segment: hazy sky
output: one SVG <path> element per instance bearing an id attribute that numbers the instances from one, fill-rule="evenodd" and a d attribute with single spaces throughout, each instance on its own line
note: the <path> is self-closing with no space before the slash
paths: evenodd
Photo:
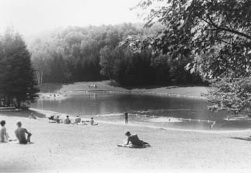
<path id="1" fill-rule="evenodd" d="M 142 20 L 137 17 L 135 11 L 131 11 L 130 8 L 134 7 L 140 0 L 0 0 L 0 29 L 1 33 L 6 27 L 13 27 L 15 30 L 24 35 L 29 35 L 34 34 L 41 31 L 48 30 L 58 27 L 73 26 L 102 25 L 100 24 L 117 24 L 125 22 L 141 22 Z"/>

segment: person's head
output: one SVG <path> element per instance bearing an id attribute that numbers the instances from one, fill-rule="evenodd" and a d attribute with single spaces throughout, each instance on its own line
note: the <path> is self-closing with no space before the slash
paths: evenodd
<path id="1" fill-rule="evenodd" d="M 68 119 L 69 117 L 67 114 L 66 118 Z"/>
<path id="2" fill-rule="evenodd" d="M 131 134 L 128 130 L 125 134 L 126 136 L 130 136 Z"/>
<path id="3" fill-rule="evenodd" d="M 91 120 L 93 120 L 93 117 L 91 117 Z"/>
<path id="4" fill-rule="evenodd" d="M 19 122 L 17 122 L 17 126 L 20 127 L 22 126 L 22 124 L 19 120 Z"/>
<path id="5" fill-rule="evenodd" d="M 1 126 L 4 126 L 6 124 L 5 120 L 3 120 L 0 122 Z"/>

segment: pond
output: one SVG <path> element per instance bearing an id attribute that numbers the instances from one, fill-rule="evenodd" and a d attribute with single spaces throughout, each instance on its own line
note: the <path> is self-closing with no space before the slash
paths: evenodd
<path id="1" fill-rule="evenodd" d="M 96 120 L 113 122 L 114 123 L 124 123 L 124 112 L 128 110 L 129 116 L 129 123 L 133 124 L 166 128 L 211 130 L 211 126 L 213 130 L 238 130 L 249 129 L 251 126 L 251 121 L 247 120 L 229 121 L 224 119 L 230 114 L 226 112 L 221 112 L 217 113 L 207 110 L 208 102 L 204 100 L 175 97 L 136 94 L 94 93 L 76 92 L 64 99 L 39 99 L 36 103 L 32 104 L 32 108 L 47 110 L 68 114 L 72 116 L 80 115 L 82 117 L 88 118 L 92 117 Z"/>

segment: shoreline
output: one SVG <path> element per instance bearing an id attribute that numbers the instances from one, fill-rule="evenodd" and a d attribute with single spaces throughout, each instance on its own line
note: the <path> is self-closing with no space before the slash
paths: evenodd
<path id="1" fill-rule="evenodd" d="M 194 99 L 201 99 L 205 100 L 206 98 L 205 96 L 201 96 L 208 92 L 209 88 L 210 87 L 200 86 L 192 86 L 184 87 L 170 86 L 164 87 L 142 88 L 138 88 L 128 89 L 110 85 L 109 81 L 101 81 L 99 82 L 75 82 L 77 83 L 63 85 L 54 90 L 54 92 L 48 92 L 48 87 L 45 91 L 42 86 L 40 95 L 44 98 L 53 99 L 63 99 L 72 94 L 74 94 L 74 92 L 95 93 L 122 93 L 133 94 L 154 95 L 158 96 L 175 97 L 180 97 Z M 95 88 L 89 86 L 96 86 Z M 50 87 L 53 88 L 57 88 L 55 87 Z"/>
<path id="2" fill-rule="evenodd" d="M 128 126 L 137 127 L 142 127 L 146 128 L 163 130 L 170 131 L 188 132 L 201 133 L 214 134 L 218 134 L 237 133 L 243 133 L 250 132 L 251 134 L 251 127 L 250 129 L 240 130 L 211 130 L 193 129 L 184 129 L 169 127 L 160 127 L 152 125 L 146 124 L 145 125 L 143 124 L 134 123 L 130 122 L 131 123 L 127 124 Z M 63 119 L 67 114 L 53 111 L 30 108 L 30 110 L 36 112 L 40 114 L 44 114 L 46 119 L 52 115 L 56 115 L 60 114 L 61 119 L 63 115 Z M 114 122 L 107 120 L 96 120 L 95 118 L 95 122 L 104 124 L 108 124 L 120 126 L 124 126 L 125 125 L 124 122 Z M 69 118 L 72 120 L 76 117 L 69 115 Z M 81 119 L 85 121 L 90 119 L 81 117 Z"/>

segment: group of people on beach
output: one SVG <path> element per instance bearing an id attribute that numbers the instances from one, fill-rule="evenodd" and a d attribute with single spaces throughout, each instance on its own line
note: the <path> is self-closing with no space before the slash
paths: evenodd
<path id="1" fill-rule="evenodd" d="M 5 143 L 18 140 L 20 144 L 24 144 L 31 143 L 30 138 L 32 134 L 30 132 L 29 133 L 27 129 L 22 127 L 22 123 L 20 122 L 21 121 L 17 122 L 17 130 L 16 128 L 15 133 L 16 139 L 10 139 L 5 126 L 6 125 L 6 121 L 4 120 L 3 119 L 0 123 L 1 127 L 0 134 L 0 141 L 1 143 Z"/>
<path id="2" fill-rule="evenodd" d="M 15 131 L 15 133 L 16 139 L 10 139 L 5 126 L 7 121 L 3 120 L 1 121 L 0 122 L 1 127 L 0 132 L 0 141 L 1 143 L 5 143 L 13 141 L 17 141 L 17 139 L 20 144 L 26 144 L 31 143 L 31 140 L 30 139 L 32 134 L 25 128 L 22 127 L 22 123 L 20 122 L 21 121 L 17 122 L 17 128 Z M 118 144 L 119 147 L 123 147 L 138 148 L 151 146 L 149 144 L 139 139 L 138 135 L 136 134 L 131 134 L 128 130 L 125 134 L 125 135 L 127 138 L 127 140 L 125 144 Z M 76 117 L 73 123 L 71 121 L 71 120 L 67 114 L 66 119 L 62 120 L 58 117 L 60 116 L 56 116 L 54 119 L 54 116 L 49 117 L 50 120 L 52 120 L 57 123 L 71 124 L 82 124 L 88 121 L 81 121 L 81 120 L 80 116 L 76 116 Z M 90 121 L 90 125 L 99 125 L 96 123 L 94 123 L 94 120 L 92 116 Z M 128 122 L 128 114 L 126 111 L 125 115 L 127 116 L 126 119 L 126 125 Z M 27 117 L 30 118 L 31 114 Z"/>
<path id="3" fill-rule="evenodd" d="M 72 121 L 67 114 L 66 118 L 63 120 L 59 118 L 61 117 L 57 116 L 56 117 L 53 115 L 48 118 L 51 122 L 58 123 L 71 124 L 75 125 L 73 124 L 78 125 L 88 125 L 87 122 L 90 122 L 90 125 L 98 125 L 98 123 L 95 123 L 93 118 L 92 116 L 90 121 L 81 121 L 81 117 L 77 115 L 73 123 Z"/>

